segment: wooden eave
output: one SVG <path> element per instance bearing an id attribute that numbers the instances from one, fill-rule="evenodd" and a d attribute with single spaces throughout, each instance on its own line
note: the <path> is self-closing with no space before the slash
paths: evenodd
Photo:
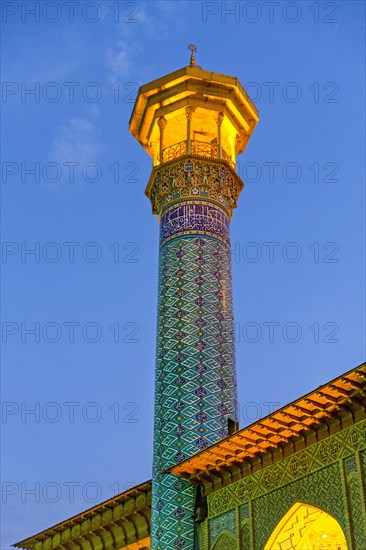
<path id="1" fill-rule="evenodd" d="M 135 540 L 130 540 L 129 545 L 139 540 L 140 530 L 142 535 L 146 537 L 149 533 L 151 494 L 151 481 L 147 481 L 91 508 L 30 537 L 14 544 L 13 547 L 21 548 L 30 550 L 42 548 L 44 542 L 48 539 L 53 539 L 50 548 L 54 548 L 58 546 L 53 544 L 54 537 L 61 536 L 67 531 L 71 531 L 68 543 L 78 544 L 79 535 L 73 538 L 72 534 L 75 530 L 75 526 L 81 526 L 82 523 L 88 520 L 92 520 L 98 516 L 102 516 L 108 510 L 114 510 L 121 505 L 123 506 L 121 513 L 117 519 L 113 514 L 112 520 L 107 523 L 100 517 L 100 527 L 92 530 L 91 536 L 99 536 L 99 528 L 104 532 L 111 526 L 121 526 L 124 521 L 130 523 L 130 530 L 134 535 Z M 143 494 L 145 497 L 143 506 L 135 501 Z M 123 511 L 127 503 L 129 512 L 125 513 Z M 140 519 L 141 527 L 136 523 Z M 124 526 L 124 534 L 126 530 L 126 526 Z"/>
<path id="2" fill-rule="evenodd" d="M 305 437 L 308 432 L 321 423 L 328 425 L 328 421 L 339 420 L 346 414 L 354 414 L 356 410 L 366 411 L 366 364 L 364 363 L 324 385 L 285 406 L 204 450 L 197 453 L 190 458 L 163 471 L 170 472 L 179 477 L 190 478 L 204 474 L 217 473 L 245 460 L 274 450 L 291 441 L 295 438 Z"/>

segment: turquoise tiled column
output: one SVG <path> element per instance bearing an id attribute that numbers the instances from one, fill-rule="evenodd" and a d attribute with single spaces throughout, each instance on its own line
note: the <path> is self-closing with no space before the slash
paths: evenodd
<path id="1" fill-rule="evenodd" d="M 167 197 L 160 218 L 160 248 L 159 271 L 158 322 L 156 370 L 154 437 L 152 522 L 151 548 L 155 550 L 181 549 L 192 550 L 194 542 L 194 488 L 187 482 L 161 471 L 187 458 L 228 435 L 228 419 L 237 420 L 237 402 L 231 264 L 228 210 L 226 205 L 205 195 L 202 186 L 198 197 L 194 198 L 194 188 L 190 187 L 189 196 Z M 205 174 L 201 162 L 185 158 L 177 168 L 177 174 L 181 170 L 184 183 L 194 177 L 198 187 L 204 183 Z M 172 181 L 176 183 L 171 165 L 163 166 L 155 173 L 156 186 L 161 190 Z M 225 180 L 227 173 L 222 167 L 221 178 Z M 213 168 L 218 172 L 221 163 L 216 163 Z"/>

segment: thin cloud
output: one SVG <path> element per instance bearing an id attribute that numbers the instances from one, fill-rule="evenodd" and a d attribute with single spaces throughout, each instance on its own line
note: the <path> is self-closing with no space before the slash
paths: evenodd
<path id="1" fill-rule="evenodd" d="M 107 49 L 106 54 L 106 66 L 110 73 L 110 77 L 115 80 L 119 78 L 124 78 L 129 72 L 131 68 L 132 64 L 133 52 L 133 48 L 122 40 L 118 40 L 115 46 Z"/>
<path id="2" fill-rule="evenodd" d="M 78 162 L 82 165 L 95 161 L 101 152 L 102 148 L 97 136 L 98 132 L 95 122 L 86 117 L 74 117 L 65 125 L 57 127 L 52 142 L 50 155 L 53 161 L 60 163 L 67 162 Z M 95 113 L 91 115 L 95 117 Z"/>
<path id="3" fill-rule="evenodd" d="M 108 79 L 113 82 L 123 79 L 134 73 L 135 60 L 143 53 L 142 45 L 142 34 L 156 37 L 157 34 L 167 37 L 173 32 L 175 27 L 180 27 L 184 26 L 183 13 L 187 6 L 186 0 L 178 0 L 174 2 L 158 1 L 145 4 L 138 4 L 138 11 L 132 15 L 134 22 L 129 23 L 122 19 L 118 30 L 119 37 L 115 44 L 105 51 L 105 63 L 108 73 Z"/>

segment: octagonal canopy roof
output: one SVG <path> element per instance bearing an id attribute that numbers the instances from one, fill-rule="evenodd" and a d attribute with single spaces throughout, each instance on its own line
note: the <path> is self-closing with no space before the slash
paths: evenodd
<path id="1" fill-rule="evenodd" d="M 220 113 L 222 122 L 221 130 L 223 146 L 232 157 L 242 153 L 259 119 L 257 109 L 237 78 L 203 70 L 198 65 L 184 67 L 140 87 L 130 120 L 130 130 L 133 135 L 151 156 L 154 157 L 154 150 L 159 142 L 160 134 L 158 119 L 162 116 L 166 122 L 164 133 L 164 147 L 168 147 L 187 139 L 186 107 L 193 107 L 193 112 L 191 126 L 192 138 L 208 143 L 213 143 L 217 135 L 218 118 Z"/>

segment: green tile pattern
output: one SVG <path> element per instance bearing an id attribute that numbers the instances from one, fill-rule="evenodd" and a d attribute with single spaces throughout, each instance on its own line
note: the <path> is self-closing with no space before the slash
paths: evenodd
<path id="1" fill-rule="evenodd" d="M 183 481 L 161 471 L 187 458 L 228 435 L 228 419 L 237 420 L 237 401 L 230 243 L 229 236 L 229 221 L 225 209 L 214 202 L 200 199 L 194 200 L 190 199 L 168 206 L 161 216 L 160 233 L 159 288 L 155 396 L 153 477 L 152 522 L 151 548 L 155 550 L 182 549 L 192 550 L 194 546 L 194 487 Z"/>

